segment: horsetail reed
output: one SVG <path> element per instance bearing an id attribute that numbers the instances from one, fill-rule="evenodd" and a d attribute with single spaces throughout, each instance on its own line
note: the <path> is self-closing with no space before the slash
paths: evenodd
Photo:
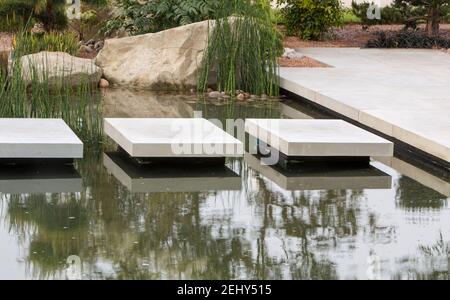
<path id="1" fill-rule="evenodd" d="M 45 70 L 40 70 L 30 65 L 30 70 L 22 70 L 21 57 L 28 50 L 33 48 L 32 39 L 20 36 L 16 38 L 16 45 L 13 60 L 7 75 L 4 71 L 0 71 L 0 118 L 62 118 L 74 131 L 87 146 L 93 146 L 101 144 L 103 140 L 100 95 L 96 88 L 86 80 L 82 80 L 81 84 L 74 86 L 67 84 L 56 85 L 48 79 L 48 75 Z M 30 78 L 24 80 L 23 71 L 30 72 Z M 62 74 L 60 82 L 65 83 L 67 74 Z M 65 41 L 61 41 L 60 45 L 64 45 Z M 61 51 L 67 50 L 62 47 Z"/>
<path id="2" fill-rule="evenodd" d="M 236 90 L 241 90 L 258 95 L 266 94 L 270 96 L 276 96 L 279 92 L 277 57 L 281 55 L 282 44 L 281 35 L 275 28 L 271 21 L 269 0 L 231 0 L 229 1 L 221 1 L 217 8 L 215 20 L 211 23 L 208 44 L 203 62 L 198 84 L 199 91 L 204 92 L 208 87 L 208 82 L 212 75 L 218 90 L 234 95 Z"/>

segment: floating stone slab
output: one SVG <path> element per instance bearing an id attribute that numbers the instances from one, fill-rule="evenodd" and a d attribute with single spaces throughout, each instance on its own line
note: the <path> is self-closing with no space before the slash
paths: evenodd
<path id="1" fill-rule="evenodd" d="M 129 161 L 127 157 L 120 152 L 104 153 L 103 160 L 104 166 L 113 176 L 133 193 L 168 192 L 197 192 L 208 191 L 231 190 L 241 190 L 242 185 L 240 176 L 225 166 L 208 166 L 192 168 L 188 166 L 176 166 L 169 167 L 165 166 L 139 167 Z"/>
<path id="2" fill-rule="evenodd" d="M 291 171 L 283 169 L 278 166 L 269 166 L 262 164 L 261 160 L 256 156 L 246 153 L 244 157 L 247 165 L 272 181 L 282 188 L 289 191 L 308 190 L 331 190 L 354 189 L 358 190 L 367 189 L 390 189 L 392 186 L 392 177 L 372 166 L 357 169 L 345 170 L 338 168 L 322 168 L 318 169 L 315 167 L 307 168 Z"/>
<path id="3" fill-rule="evenodd" d="M 314 162 L 327 161 L 344 163 L 351 162 L 363 162 L 368 163 L 371 156 L 392 157 L 394 147 L 393 143 L 348 123 L 340 120 L 310 120 L 248 119 L 246 122 L 246 131 L 251 136 L 261 142 L 261 150 L 266 144 L 271 151 L 279 152 L 280 162 Z"/>
<path id="4" fill-rule="evenodd" d="M 141 164 L 146 161 L 168 163 L 167 157 L 172 161 L 177 161 L 183 163 L 187 163 L 191 159 L 197 161 L 200 159 L 210 159 L 209 162 L 216 157 L 222 164 L 225 157 L 242 157 L 244 152 L 243 145 L 241 142 L 212 123 L 204 119 L 198 118 L 189 119 L 177 118 L 116 119 L 106 118 L 104 124 L 105 133 L 132 157 L 137 159 Z"/>
<path id="5" fill-rule="evenodd" d="M 59 193 L 82 192 L 82 178 L 72 166 L 55 166 L 51 165 L 43 166 L 31 166 L 8 166 L 0 168 L 0 193 L 15 194 L 26 194 L 49 193 Z"/>
<path id="6" fill-rule="evenodd" d="M 83 143 L 62 119 L 0 119 L 0 163 L 8 163 L 51 162 L 67 162 L 71 161 L 75 158 L 83 158 Z"/>

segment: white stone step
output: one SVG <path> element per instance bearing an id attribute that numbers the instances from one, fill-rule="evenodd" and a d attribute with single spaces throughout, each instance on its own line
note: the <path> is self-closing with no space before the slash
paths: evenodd
<path id="1" fill-rule="evenodd" d="M 83 157 L 83 143 L 62 119 L 6 119 L 0 119 L 0 159 L 70 159 Z"/>
<path id="2" fill-rule="evenodd" d="M 199 118 L 186 119 L 182 118 L 164 118 L 122 119 L 106 118 L 104 124 L 104 132 L 131 156 L 141 158 L 177 158 L 184 157 L 188 158 L 225 157 L 242 157 L 244 152 L 243 144 L 238 140 L 223 130 L 207 120 Z"/>
<path id="3" fill-rule="evenodd" d="M 246 130 L 249 134 L 289 157 L 368 157 L 377 156 L 388 157 L 393 156 L 394 144 L 389 141 L 346 122 L 341 120 L 299 120 L 277 119 L 246 119 Z"/>

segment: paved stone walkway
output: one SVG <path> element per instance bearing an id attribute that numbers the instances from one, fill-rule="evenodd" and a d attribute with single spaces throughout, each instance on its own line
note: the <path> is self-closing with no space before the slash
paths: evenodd
<path id="1" fill-rule="evenodd" d="M 280 75 L 283 88 L 319 104 L 360 123 L 411 145 L 450 163 L 450 55 L 437 50 L 384 49 L 334 48 L 306 48 L 297 51 L 334 67 L 331 68 L 281 68 Z"/>

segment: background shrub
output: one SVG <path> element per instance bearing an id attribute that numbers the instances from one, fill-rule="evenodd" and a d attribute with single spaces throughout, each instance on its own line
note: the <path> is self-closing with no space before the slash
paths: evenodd
<path id="1" fill-rule="evenodd" d="M 368 41 L 365 47 L 372 48 L 423 48 L 428 49 L 439 48 L 443 48 L 447 49 L 450 48 L 450 40 L 446 39 L 447 38 L 433 36 L 433 37 L 427 35 L 423 32 L 417 31 L 408 31 L 404 31 L 396 32 L 376 32 L 376 38 Z"/>
<path id="2" fill-rule="evenodd" d="M 330 28 L 341 25 L 343 18 L 343 10 L 339 0 L 324 0 L 320 1 L 312 0 L 278 0 L 278 3 L 287 5 L 282 10 L 288 35 L 294 35 L 304 39 L 310 39 L 314 40 L 322 38 L 325 33 L 329 31 Z"/>
<path id="3" fill-rule="evenodd" d="M 120 9 L 121 13 L 115 18 L 107 22 L 103 30 L 104 33 L 108 35 L 117 30 L 121 29 L 135 35 L 155 32 L 212 18 L 216 9 L 222 0 L 154 0 L 144 3 L 139 1 L 129 0 L 118 0 L 117 5 Z"/>
<path id="4" fill-rule="evenodd" d="M 32 18 L 39 22 L 43 23 L 44 27 L 47 31 L 54 30 L 60 30 L 66 28 L 68 22 L 65 9 L 66 0 L 0 0 L 0 19 L 12 18 L 14 16 L 22 21 L 15 25 L 22 25 Z M 16 32 L 24 28 L 15 28 Z M 9 32 L 12 29 L 10 25 Z"/>
<path id="5" fill-rule="evenodd" d="M 356 15 L 351 8 L 345 8 L 343 12 L 343 24 L 360 24 L 361 22 L 361 18 Z"/>
<path id="6" fill-rule="evenodd" d="M 386 24 L 404 24 L 409 14 L 410 7 L 404 6 L 396 6 L 395 4 L 381 8 L 381 19 L 367 19 L 367 11 L 370 5 L 375 3 L 373 2 L 367 2 L 357 3 L 354 1 L 352 1 L 352 10 L 355 15 L 361 20 L 361 24 L 366 26 Z"/>

